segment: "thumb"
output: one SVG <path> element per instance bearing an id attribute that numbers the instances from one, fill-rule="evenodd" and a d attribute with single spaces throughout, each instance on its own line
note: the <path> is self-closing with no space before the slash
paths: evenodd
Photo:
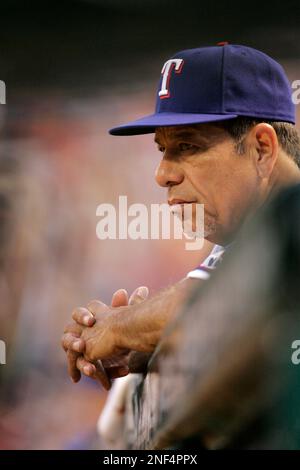
<path id="1" fill-rule="evenodd" d="M 129 301 L 129 305 L 137 304 L 142 302 L 142 301 L 146 300 L 149 294 L 149 289 L 145 286 L 141 286 L 134 290 L 134 291 L 131 295 Z"/>
<path id="2" fill-rule="evenodd" d="M 126 290 L 124 289 L 119 289 L 114 293 L 112 297 L 111 304 L 112 307 L 116 307 L 127 306 L 128 304 L 128 294 Z"/>

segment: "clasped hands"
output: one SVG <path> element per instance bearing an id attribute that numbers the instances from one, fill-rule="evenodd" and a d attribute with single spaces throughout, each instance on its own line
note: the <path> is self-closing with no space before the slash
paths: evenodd
<path id="1" fill-rule="evenodd" d="M 75 309 L 72 314 L 73 322 L 66 326 L 62 339 L 62 346 L 67 355 L 68 371 L 69 375 L 74 383 L 78 382 L 83 374 L 99 381 L 106 390 L 110 389 L 112 379 L 124 376 L 129 373 L 129 363 L 131 351 L 125 347 L 122 335 L 122 330 L 120 326 L 122 323 L 122 316 L 130 314 L 130 307 L 143 301 L 148 297 L 148 288 L 143 286 L 136 289 L 129 298 L 125 289 L 120 289 L 115 292 L 112 297 L 111 306 L 105 304 L 99 300 L 95 300 L 89 303 L 86 308 L 80 307 Z"/>

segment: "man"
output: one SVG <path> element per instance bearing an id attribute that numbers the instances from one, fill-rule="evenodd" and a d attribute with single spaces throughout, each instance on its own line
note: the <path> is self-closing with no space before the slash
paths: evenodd
<path id="1" fill-rule="evenodd" d="M 128 374 L 128 355 L 129 351 L 152 352 L 160 339 L 165 326 L 174 316 L 188 294 L 193 283 L 190 278 L 207 279 L 210 270 L 219 260 L 226 246 L 231 243 L 242 224 L 281 189 L 300 181 L 300 142 L 295 126 L 295 111 L 291 98 L 290 86 L 284 71 L 278 63 L 260 51 L 247 47 L 222 43 L 222 45 L 182 51 L 166 62 L 162 68 L 155 113 L 131 123 L 113 129 L 109 132 L 114 135 L 130 135 L 154 132 L 158 149 L 163 155 L 156 172 L 156 182 L 167 189 L 169 204 L 191 204 L 202 203 L 205 209 L 205 238 L 217 245 L 208 259 L 185 279 L 146 300 L 147 293 L 143 287 L 134 293 L 128 306 L 128 294 L 122 289 L 115 293 L 110 307 L 97 300 L 90 302 L 86 308 L 76 308 L 72 314 L 74 322 L 66 327 L 62 342 L 68 358 L 69 373 L 74 382 L 80 380 L 80 373 L 99 379 L 107 389 L 110 385 L 110 379 Z"/>

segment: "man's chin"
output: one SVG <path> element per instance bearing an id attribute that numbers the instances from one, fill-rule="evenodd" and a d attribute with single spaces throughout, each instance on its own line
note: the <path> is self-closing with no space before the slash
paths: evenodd
<path id="1" fill-rule="evenodd" d="M 221 243 L 222 239 L 222 235 L 220 229 L 218 229 L 218 227 L 214 225 L 215 226 L 205 227 L 204 236 L 205 240 L 206 240 L 214 244 L 223 244 Z"/>
<path id="2" fill-rule="evenodd" d="M 192 229 L 190 230 L 183 230 L 183 234 L 185 237 L 186 238 L 191 240 L 202 239 L 203 239 L 214 242 L 213 241 L 213 239 L 218 237 L 217 231 L 215 230 L 210 229 L 210 230 L 195 231 Z"/>
<path id="3" fill-rule="evenodd" d="M 186 239 L 191 240 L 202 239 L 206 237 L 202 235 L 204 234 L 202 233 L 196 233 L 193 231 L 189 231 L 185 230 L 184 232 L 183 230 L 183 234 Z"/>

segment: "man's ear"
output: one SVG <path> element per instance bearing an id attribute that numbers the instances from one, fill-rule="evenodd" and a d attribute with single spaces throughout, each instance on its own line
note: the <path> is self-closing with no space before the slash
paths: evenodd
<path id="1" fill-rule="evenodd" d="M 278 156 L 278 152 L 279 146 L 277 135 L 273 127 L 266 123 L 259 123 L 251 130 L 250 134 L 251 134 L 250 138 L 253 145 L 255 149 L 255 162 L 258 174 L 262 178 L 268 178 L 272 172 Z"/>

